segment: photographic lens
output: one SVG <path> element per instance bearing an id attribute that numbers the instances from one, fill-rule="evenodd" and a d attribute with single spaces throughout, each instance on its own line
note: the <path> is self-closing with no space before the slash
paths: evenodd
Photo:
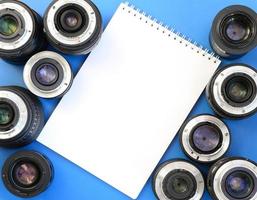
<path id="1" fill-rule="evenodd" d="M 0 34 L 7 36 L 10 36 L 14 34 L 18 29 L 18 23 L 16 19 L 13 16 L 7 15 L 0 17 Z"/>
<path id="2" fill-rule="evenodd" d="M 13 170 L 13 175 L 15 182 L 17 182 L 18 185 L 25 186 L 25 187 L 28 186 L 35 185 L 35 184 L 39 178 L 39 170 L 35 164 L 30 162 L 21 162 L 16 165 L 14 171 Z"/>
<path id="3" fill-rule="evenodd" d="M 87 0 L 83 0 L 79 1 L 71 0 L 66 1 L 64 0 L 54 0 L 47 10 L 44 17 L 44 24 L 45 30 L 48 40 L 52 45 L 54 47 L 60 51 L 65 53 L 81 55 L 80 54 L 88 54 L 97 44 L 102 34 L 102 20 L 101 15 L 99 11 L 95 5 L 91 1 Z"/>
<path id="4" fill-rule="evenodd" d="M 236 172 L 232 172 L 226 179 L 225 186 L 228 193 L 228 194 L 234 198 L 238 198 L 242 199 L 246 198 L 250 195 L 253 190 L 254 187 L 252 178 L 251 177 L 247 172 L 239 171 L 234 171 Z"/>
<path id="5" fill-rule="evenodd" d="M 47 98 L 61 97 L 68 91 L 72 84 L 73 76 L 69 63 L 65 59 L 65 58 L 58 54 L 54 52 L 48 51 L 44 51 L 36 54 L 29 59 L 24 68 L 23 77 L 24 77 L 24 81 L 29 90 L 34 94 L 40 97 Z"/>
<path id="6" fill-rule="evenodd" d="M 43 85 L 47 86 L 52 85 L 57 81 L 58 77 L 58 70 L 55 66 L 50 63 L 45 63 L 38 67 L 38 69 L 36 71 L 36 75 L 35 75 L 38 82 Z"/>
<path id="7" fill-rule="evenodd" d="M 233 157 L 229 158 L 225 158 L 220 160 L 212 166 L 208 174 L 207 182 L 208 184 L 208 189 L 211 195 L 215 200 L 224 199 L 252 200 L 256 199 L 257 195 L 257 176 L 256 163 L 244 158 L 240 158 Z"/>
<path id="8" fill-rule="evenodd" d="M 213 22 L 212 29 L 210 35 L 210 42 L 215 52 L 221 56 L 225 58 L 236 58 L 245 54 L 257 46 L 257 14 L 251 9 L 247 7 L 238 5 L 233 5 L 235 6 L 230 6 L 224 9 L 218 13 Z"/>
<path id="9" fill-rule="evenodd" d="M 43 33 L 43 24 L 42 19 L 36 12 L 32 10 L 26 5 L 20 1 L 12 0 L 2 0 L 0 3 L 0 57 L 4 59 L 9 62 L 16 64 L 23 64 L 27 60 L 34 54 L 39 51 L 43 50 L 46 46 L 45 37 Z"/>
<path id="10" fill-rule="evenodd" d="M 53 167 L 50 161 L 43 155 L 37 152 L 31 151 L 20 151 L 10 156 L 5 162 L 2 171 L 3 182 L 8 190 L 15 195 L 24 198 L 29 197 L 33 197 L 41 193 L 46 190 L 50 183 L 53 177 Z"/>
<path id="11" fill-rule="evenodd" d="M 11 106 L 10 104 L 9 106 L 9 104 L 5 102 L 1 103 L 0 101 L 0 126 L 2 125 L 6 125 L 12 122 L 14 117 L 14 112 Z"/>
<path id="12" fill-rule="evenodd" d="M 257 77 L 256 79 L 257 74 L 255 69 L 247 65 L 241 64 L 236 64 L 232 65 L 229 65 L 218 71 L 215 74 L 208 85 L 206 89 L 206 94 L 209 102 L 214 111 L 219 115 L 223 117 L 232 118 L 241 118 L 249 116 L 255 113 L 257 109 Z"/>
<path id="13" fill-rule="evenodd" d="M 230 133 L 228 128 L 225 123 L 216 117 L 211 115 L 203 114 L 204 115 L 199 115 L 192 118 L 186 121 L 182 126 L 180 132 L 180 143 L 181 147 L 187 156 L 192 159 L 196 161 L 205 163 L 212 162 L 218 159 L 224 155 L 228 149 L 230 144 Z"/>
<path id="14" fill-rule="evenodd" d="M 14 86 L 8 87 L 0 87 L 0 146 L 9 147 L 14 147 L 23 146 L 30 143 L 36 139 L 43 127 L 44 123 L 44 115 L 41 104 L 37 98 L 27 90 L 23 88 Z"/>
<path id="15" fill-rule="evenodd" d="M 195 129 L 192 135 L 194 145 L 201 151 L 205 152 L 209 152 L 215 150 L 220 143 L 220 132 L 217 128 L 217 127 L 209 125 L 202 125 Z"/>
<path id="16" fill-rule="evenodd" d="M 204 190 L 204 181 L 201 173 L 195 166 L 188 162 L 184 160 L 171 160 L 166 162 L 159 166 L 155 173 L 153 180 L 153 189 L 157 198 L 161 200 L 163 199 L 190 200 L 200 200 L 203 194 Z"/>

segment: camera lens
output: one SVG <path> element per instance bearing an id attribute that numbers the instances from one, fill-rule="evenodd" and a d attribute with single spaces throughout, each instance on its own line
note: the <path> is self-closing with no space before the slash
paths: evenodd
<path id="1" fill-rule="evenodd" d="M 225 158 L 220 160 L 212 166 L 208 174 L 207 182 L 208 184 L 208 189 L 212 197 L 216 200 L 222 199 L 237 200 L 255 200 L 257 197 L 257 176 L 256 163 L 244 158 L 240 158 L 233 157 L 229 158 Z"/>
<path id="2" fill-rule="evenodd" d="M 23 198 L 28 197 L 32 197 L 37 195 L 46 190 L 51 181 L 53 177 L 53 168 L 51 162 L 43 155 L 37 152 L 31 151 L 21 151 L 17 152 L 8 158 L 5 162 L 2 172 L 3 181 L 8 190 L 15 195 Z"/>
<path id="3" fill-rule="evenodd" d="M 257 46 L 257 16 L 256 12 L 249 8 L 244 6 L 238 5 L 233 5 L 235 6 L 230 6 L 224 9 L 218 13 L 214 20 L 212 25 L 212 29 L 210 35 L 210 42 L 215 52 L 221 56 L 225 58 L 236 58 L 245 54 Z"/>
<path id="4" fill-rule="evenodd" d="M 54 52 L 48 51 L 44 51 L 36 54 L 29 59 L 24 68 L 23 76 L 25 83 L 30 91 L 34 94 L 44 98 L 48 98 L 61 97 L 68 91 L 72 84 L 73 76 L 69 63 L 60 55 Z"/>
<path id="5" fill-rule="evenodd" d="M 153 180 L 153 189 L 157 198 L 160 200 L 166 199 L 177 200 L 200 200 L 203 194 L 204 190 L 204 182 L 203 177 L 201 173 L 195 166 L 188 162 L 184 160 L 171 160 L 166 162 L 159 166 L 155 173 Z"/>
<path id="6" fill-rule="evenodd" d="M 14 86 L 8 87 L 0 87 L 0 146 L 9 147 L 16 147 L 25 145 L 31 143 L 35 139 L 36 139 L 40 132 L 43 127 L 44 121 L 44 115 L 41 104 L 37 98 L 27 90 L 23 88 Z"/>
<path id="7" fill-rule="evenodd" d="M 211 106 L 217 114 L 223 117 L 234 118 L 240 118 L 245 117 L 251 115 L 255 113 L 257 109 L 257 73 L 255 69 L 247 65 L 241 64 L 236 64 L 232 65 L 229 65 L 222 69 L 216 72 L 206 89 L 206 94 L 209 102 Z"/>
<path id="8" fill-rule="evenodd" d="M 180 143 L 183 150 L 188 157 L 196 161 L 207 163 L 212 162 L 218 159 L 224 155 L 228 149 L 230 144 L 230 133 L 228 128 L 225 123 L 216 117 L 208 114 L 199 115 L 188 120 L 184 123 L 180 131 Z"/>
<path id="9" fill-rule="evenodd" d="M 2 0 L 0 3 L 0 56 L 7 61 L 16 64 L 21 64 L 25 62 L 29 59 L 29 57 L 39 51 L 43 50 L 46 46 L 46 42 L 45 37 L 43 33 L 43 23 L 42 19 L 35 11 L 31 10 L 28 6 L 23 3 L 19 1 L 11 0 Z"/>
<path id="10" fill-rule="evenodd" d="M 54 0 L 48 8 L 45 14 L 44 19 L 44 25 L 46 34 L 48 39 L 52 46 L 62 52 L 72 54 L 87 54 L 96 46 L 99 41 L 102 34 L 102 20 L 101 15 L 99 11 L 95 5 L 91 1 L 87 0 L 75 1 L 77 0 Z"/>

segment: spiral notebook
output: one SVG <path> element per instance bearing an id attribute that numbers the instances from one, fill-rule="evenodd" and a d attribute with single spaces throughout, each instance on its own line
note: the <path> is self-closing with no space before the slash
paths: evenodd
<path id="1" fill-rule="evenodd" d="M 219 59 L 210 53 L 184 37 L 176 33 L 127 3 L 122 3 L 117 10 L 106 29 L 97 48 L 91 53 L 75 79 L 71 89 L 62 100 L 50 118 L 38 140 L 40 142 L 135 200 L 151 174 L 204 89 L 207 83 L 220 63 Z"/>

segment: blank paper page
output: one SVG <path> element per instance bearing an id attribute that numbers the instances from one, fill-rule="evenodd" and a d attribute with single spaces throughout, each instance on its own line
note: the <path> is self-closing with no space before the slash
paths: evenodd
<path id="1" fill-rule="evenodd" d="M 219 64 L 219 60 L 171 31 L 145 16 L 123 2 L 118 9 L 107 27 L 97 48 L 91 53 L 75 79 L 72 88 L 61 101 L 47 123 L 38 140 L 40 142 L 132 198 L 136 199 L 144 185 L 194 105 Z"/>

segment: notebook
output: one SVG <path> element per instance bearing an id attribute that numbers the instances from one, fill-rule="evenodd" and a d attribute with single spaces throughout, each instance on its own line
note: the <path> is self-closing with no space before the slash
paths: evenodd
<path id="1" fill-rule="evenodd" d="M 192 108 L 203 91 L 207 83 L 221 62 L 218 58 L 189 40 L 153 19 L 127 3 L 121 3 L 107 27 L 98 46 L 89 56 L 76 77 L 72 88 L 61 101 L 45 126 L 38 140 L 40 142 L 135 200 Z"/>

